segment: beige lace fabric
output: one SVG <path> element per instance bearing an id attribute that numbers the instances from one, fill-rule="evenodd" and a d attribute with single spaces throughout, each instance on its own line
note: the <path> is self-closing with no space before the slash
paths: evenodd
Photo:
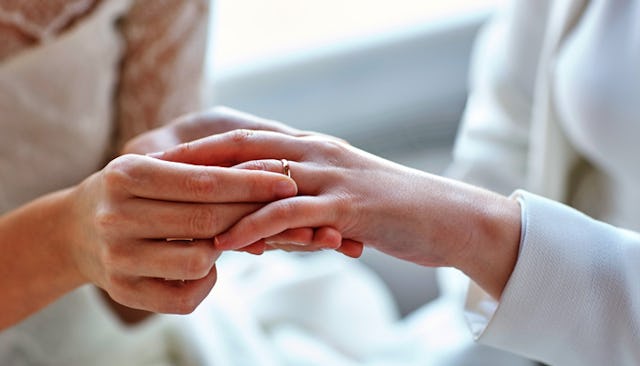
<path id="1" fill-rule="evenodd" d="M 128 139 L 144 131 L 162 124 L 181 114 L 197 109 L 200 105 L 200 91 L 208 18 L 208 0 L 134 0 L 130 8 L 121 20 L 118 29 L 127 44 L 121 67 L 117 94 L 114 107 L 117 124 L 117 137 L 114 145 L 116 149 Z M 91 15 L 101 3 L 114 0 L 0 0 L 0 62 L 31 48 L 51 41 Z"/>
<path id="2" fill-rule="evenodd" d="M 0 126 L 3 132 L 0 140 L 0 213 L 15 207 L 48 192 L 74 184 L 98 169 L 132 136 L 167 122 L 179 115 L 198 108 L 208 20 L 208 0 L 0 0 Z"/>
<path id="3" fill-rule="evenodd" d="M 200 95 L 208 19 L 207 0 L 155 0 L 151 1 L 137 0 L 122 24 L 122 29 L 127 45 L 127 52 L 124 60 L 118 97 L 119 142 L 124 142 L 129 138 L 153 127 L 163 124 L 179 115 L 199 108 L 201 102 Z"/>
<path id="4" fill-rule="evenodd" d="M 34 0 L 30 1 L 18 0 L 1 0 L 0 5 L 0 60 L 10 56 L 31 45 L 49 40 L 71 25 L 76 20 L 92 10 L 99 0 Z"/>

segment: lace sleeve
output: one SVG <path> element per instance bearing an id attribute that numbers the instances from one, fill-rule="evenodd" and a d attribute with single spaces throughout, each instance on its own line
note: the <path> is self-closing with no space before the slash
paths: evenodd
<path id="1" fill-rule="evenodd" d="M 84 16 L 90 13 L 102 0 L 49 0 L 45 1 L 27 0 L 0 0 L 0 61 L 36 44 L 45 42 L 55 37 Z"/>
<path id="2" fill-rule="evenodd" d="M 118 130 L 116 144 L 118 149 L 130 138 L 140 133 L 160 125 L 183 113 L 199 108 L 201 100 L 200 95 L 208 18 L 208 0 L 157 0 L 151 1 L 135 0 L 130 10 L 121 23 L 121 29 L 127 48 L 122 65 L 121 76 L 117 96 L 117 122 Z"/>

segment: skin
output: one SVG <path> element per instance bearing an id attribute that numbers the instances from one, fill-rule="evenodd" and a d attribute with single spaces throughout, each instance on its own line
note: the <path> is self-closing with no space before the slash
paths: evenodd
<path id="1" fill-rule="evenodd" d="M 4 293 L 0 305 L 0 330 L 13 325 L 83 284 L 94 284 L 105 290 L 109 297 L 126 307 L 166 313 L 190 313 L 208 295 L 217 280 L 215 262 L 221 252 L 212 245 L 212 238 L 230 227 L 242 217 L 277 199 L 293 196 L 298 192 L 295 182 L 279 172 L 254 171 L 250 172 L 213 166 L 193 165 L 159 160 L 139 154 L 165 149 L 183 142 L 236 128 L 268 129 L 293 134 L 300 132 L 271 122 L 224 109 L 218 109 L 184 117 L 165 127 L 144 134 L 126 144 L 123 154 L 76 186 L 49 194 L 0 216 L 0 285 Z M 278 232 L 272 241 L 303 243 L 311 248 L 328 247 L 339 248 L 342 238 L 336 230 L 329 227 L 322 229 L 300 228 L 286 232 Z M 195 238 L 193 242 L 175 241 L 167 242 L 164 238 Z"/>
<path id="2" fill-rule="evenodd" d="M 82 284 L 92 283 L 106 290 L 113 299 L 127 306 L 156 312 L 175 313 L 190 313 L 210 291 L 216 280 L 215 261 L 221 253 L 211 245 L 211 238 L 228 227 L 233 222 L 257 208 L 256 202 L 266 202 L 296 193 L 295 184 L 283 175 L 263 172 L 259 175 L 248 177 L 228 169 L 171 163 L 158 164 L 159 160 L 137 155 L 125 155 L 115 159 L 106 167 L 75 187 L 48 195 L 0 218 L 1 248 L 3 255 L 0 260 L 3 273 L 0 283 L 4 291 L 0 314 L 0 326 L 7 327 Z M 197 238 L 193 243 L 165 242 L 165 237 L 180 237 Z M 163 279 L 188 281 L 167 281 Z"/>
<path id="3" fill-rule="evenodd" d="M 206 111 L 194 113 L 183 116 L 167 126 L 143 134 L 129 141 L 124 148 L 124 153 L 149 154 L 167 149 L 208 136 L 224 133 L 237 129 L 243 129 L 276 132 L 298 137 L 308 137 L 315 136 L 347 144 L 344 140 L 314 132 L 299 130 L 276 121 L 266 119 L 225 107 L 217 107 Z M 307 227 L 290 229 L 266 238 L 259 239 L 255 243 L 240 249 L 255 254 L 262 254 L 265 250 L 276 249 L 291 251 L 313 251 L 323 249 L 334 249 L 348 256 L 356 258 L 362 254 L 364 244 L 348 239 L 343 239 L 338 231 L 330 227 Z M 282 173 L 282 169 L 278 169 L 275 173 Z M 229 166 L 224 164 L 218 164 L 222 166 Z"/>
<path id="4" fill-rule="evenodd" d="M 332 227 L 339 231 L 345 239 L 361 242 L 393 256 L 426 266 L 453 266 L 463 271 L 493 297 L 499 298 L 515 265 L 520 239 L 520 208 L 517 201 L 476 187 L 402 166 L 365 152 L 334 139 L 318 136 L 295 136 L 263 131 L 238 130 L 180 145 L 165 152 L 153 155 L 159 159 L 202 165 L 230 165 L 238 169 L 282 172 L 281 159 L 289 159 L 292 177 L 298 185 L 298 195 L 270 203 L 243 218 L 224 233 L 216 237 L 216 247 L 221 250 L 239 249 L 288 229 L 303 227 Z"/>

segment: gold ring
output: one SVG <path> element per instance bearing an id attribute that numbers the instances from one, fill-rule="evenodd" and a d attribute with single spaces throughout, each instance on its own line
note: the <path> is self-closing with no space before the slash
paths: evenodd
<path id="1" fill-rule="evenodd" d="M 291 174 L 290 167 L 289 163 L 287 159 L 281 159 L 282 169 L 282 173 L 290 178 L 291 178 Z"/>
<path id="2" fill-rule="evenodd" d="M 191 242 L 195 240 L 192 238 L 173 237 L 170 237 L 165 239 L 167 242 L 178 241 L 186 241 Z"/>

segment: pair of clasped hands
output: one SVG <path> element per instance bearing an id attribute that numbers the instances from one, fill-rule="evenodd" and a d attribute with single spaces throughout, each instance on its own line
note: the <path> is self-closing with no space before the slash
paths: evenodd
<path id="1" fill-rule="evenodd" d="M 364 243 L 393 256 L 424 265 L 455 265 L 448 254 L 464 252 L 457 245 L 466 241 L 457 237 L 452 227 L 465 225 L 464 219 L 447 218 L 446 202 L 439 202 L 451 184 L 442 178 L 401 166 L 357 149 L 334 137 L 299 131 L 281 124 L 228 109 L 216 109 L 183 117 L 166 126 L 143 134 L 129 142 L 123 149 L 124 154 L 110 162 L 104 169 L 85 180 L 74 192 L 77 196 L 73 257 L 83 278 L 107 291 L 114 300 L 129 307 L 164 313 L 187 313 L 193 311 L 212 289 L 216 280 L 216 261 L 223 250 L 243 250 L 257 255 L 270 248 L 305 251 L 335 249 L 351 257 L 360 257 Z M 291 177 L 283 173 L 282 158 L 289 162 Z M 431 213 L 441 211 L 443 215 L 423 214 L 426 207 Z M 192 238 L 192 241 L 170 240 L 166 238 Z"/>

